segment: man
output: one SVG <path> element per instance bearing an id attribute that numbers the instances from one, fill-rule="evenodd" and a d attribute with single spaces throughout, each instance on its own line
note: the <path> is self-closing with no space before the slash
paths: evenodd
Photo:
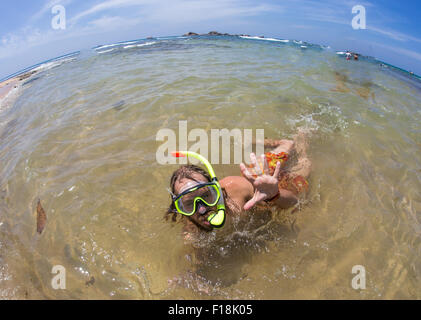
<path id="1" fill-rule="evenodd" d="M 213 223 L 214 217 L 221 219 L 220 224 L 224 224 L 226 215 L 227 223 L 232 223 L 234 217 L 242 217 L 253 208 L 260 207 L 267 211 L 268 206 L 284 209 L 294 206 L 298 201 L 299 195 L 305 193 L 308 188 L 307 178 L 311 169 L 311 163 L 306 154 L 307 143 L 303 132 L 299 132 L 293 141 L 289 140 L 265 140 L 265 147 L 275 147 L 272 151 L 264 154 L 258 160 L 252 152 L 250 156 L 252 166 L 248 168 L 243 164 L 239 164 L 242 176 L 229 176 L 222 179 L 219 184 L 211 181 L 217 181 L 209 164 L 207 162 L 208 172 L 196 165 L 185 165 L 176 170 L 171 177 L 170 188 L 172 196 L 172 201 L 167 211 L 167 218 L 172 214 L 172 220 L 176 222 L 177 216 L 182 215 L 185 223 L 184 230 L 185 240 L 191 240 L 194 235 L 205 232 L 209 232 L 221 225 Z"/>
<path id="2" fill-rule="evenodd" d="M 347 51 L 345 54 L 346 58 L 346 60 L 350 60 L 351 58 L 351 52 Z"/>

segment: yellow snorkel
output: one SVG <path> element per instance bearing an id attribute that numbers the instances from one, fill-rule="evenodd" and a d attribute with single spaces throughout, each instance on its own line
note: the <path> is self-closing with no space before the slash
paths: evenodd
<path id="1" fill-rule="evenodd" d="M 225 220 L 225 205 L 223 196 L 222 189 L 217 179 L 214 171 L 211 165 L 207 159 L 199 154 L 195 152 L 189 151 L 175 151 L 171 152 L 172 156 L 177 157 L 193 157 L 197 159 L 202 163 L 203 163 L 207 170 L 212 180 L 218 187 L 220 196 L 217 204 L 217 213 L 212 213 L 207 219 L 210 224 L 215 228 L 220 228 L 224 226 Z"/>

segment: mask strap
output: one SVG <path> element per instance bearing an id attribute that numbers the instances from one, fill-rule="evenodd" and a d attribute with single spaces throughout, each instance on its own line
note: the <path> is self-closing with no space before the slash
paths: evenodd
<path id="1" fill-rule="evenodd" d="M 175 198 L 176 196 L 171 190 L 169 187 L 166 188 L 167 190 L 170 194 L 172 198 Z"/>

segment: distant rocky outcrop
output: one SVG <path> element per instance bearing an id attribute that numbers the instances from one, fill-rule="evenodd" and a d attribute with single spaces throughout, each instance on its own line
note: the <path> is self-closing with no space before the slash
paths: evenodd
<path id="1" fill-rule="evenodd" d="M 215 31 L 211 31 L 206 35 L 213 36 L 228 36 L 231 34 L 226 33 L 222 33 Z"/>
<path id="2" fill-rule="evenodd" d="M 183 35 L 184 36 L 197 36 L 200 35 L 194 32 L 189 32 Z"/>
<path id="3" fill-rule="evenodd" d="M 18 76 L 19 77 L 19 81 L 21 81 L 28 78 L 32 75 L 36 73 L 38 71 L 34 70 L 33 70 Z"/>

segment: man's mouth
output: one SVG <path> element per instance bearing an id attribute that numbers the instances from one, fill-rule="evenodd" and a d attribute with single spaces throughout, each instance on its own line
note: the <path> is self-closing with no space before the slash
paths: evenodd
<path id="1" fill-rule="evenodd" d="M 210 222 L 208 221 L 208 217 L 212 214 L 213 210 L 210 210 L 208 211 L 200 217 L 200 219 L 203 224 L 203 225 L 207 226 L 211 226 Z"/>
<path id="2" fill-rule="evenodd" d="M 200 220 L 205 223 L 209 221 L 207 220 L 210 214 L 210 212 L 206 212 L 205 214 L 201 216 Z"/>

